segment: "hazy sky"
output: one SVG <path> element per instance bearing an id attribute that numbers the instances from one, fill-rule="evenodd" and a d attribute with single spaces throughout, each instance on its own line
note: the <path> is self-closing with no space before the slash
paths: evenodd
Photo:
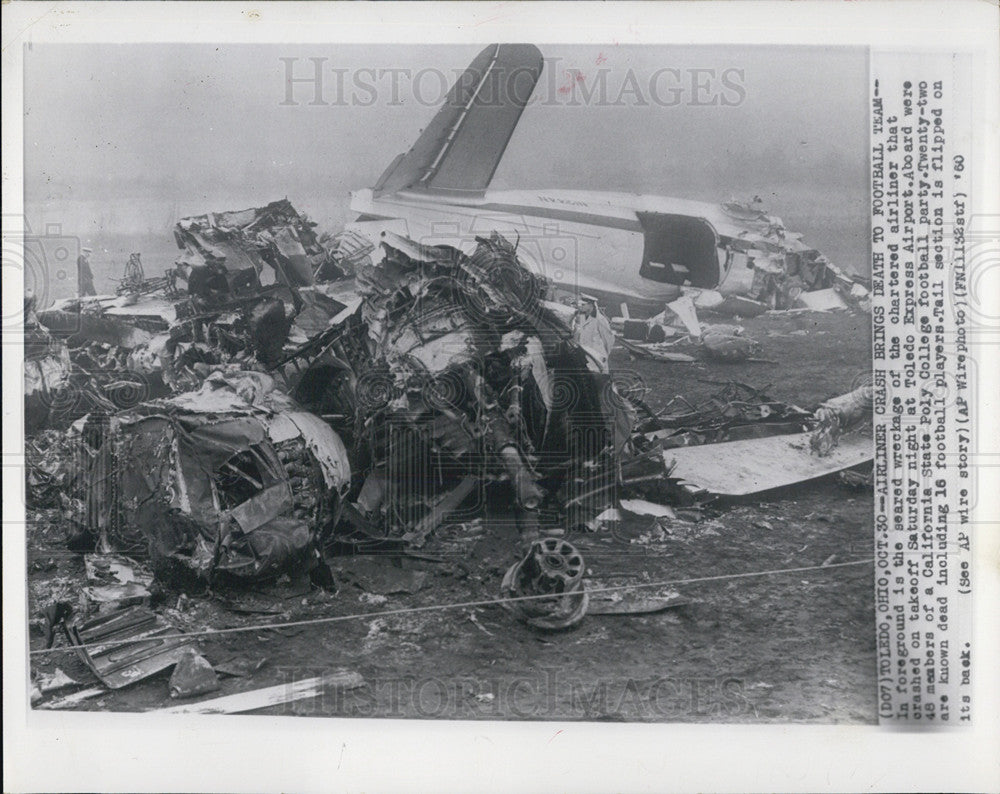
<path id="1" fill-rule="evenodd" d="M 444 86 L 473 59 L 482 46 L 206 45 L 42 45 L 31 46 L 25 53 L 25 200 L 29 224 L 60 223 L 66 233 L 91 241 L 120 234 L 145 235 L 172 245 L 169 230 L 178 216 L 258 205 L 285 196 L 331 231 L 352 216 L 347 207 L 349 190 L 372 186 L 393 156 L 406 150 L 433 115 Z M 547 62 L 536 92 L 540 101 L 526 110 L 492 184 L 494 188 L 551 187 L 675 195 L 712 201 L 760 194 L 778 216 L 836 261 L 865 271 L 868 248 L 867 57 L 863 49 L 539 45 Z M 313 86 L 294 85 L 295 106 L 287 106 L 284 58 L 294 58 L 295 76 L 312 76 L 315 58 L 321 58 L 324 106 L 312 106 Z M 591 91 L 605 69 L 606 99 L 571 105 L 566 90 L 577 71 Z M 739 105 L 693 105 L 714 95 Z M 724 90 L 718 83 L 725 69 L 732 84 L 743 90 Z M 356 83 L 373 85 L 375 90 L 351 88 Z M 692 79 L 708 85 L 697 94 Z"/>

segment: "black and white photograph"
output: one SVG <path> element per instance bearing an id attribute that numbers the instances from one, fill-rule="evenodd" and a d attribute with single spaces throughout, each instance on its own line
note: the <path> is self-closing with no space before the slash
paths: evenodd
<path id="1" fill-rule="evenodd" d="M 5 582 L 20 578 L 24 681 L 28 724 L 187 725 L 209 732 L 266 725 L 294 745 L 298 729 L 420 731 L 422 726 L 558 725 L 538 735 L 540 747 L 574 725 L 719 726 L 914 730 L 996 720 L 973 700 L 972 591 L 989 603 L 972 553 L 996 541 L 983 512 L 982 447 L 975 442 L 988 284 L 974 274 L 998 227 L 976 197 L 990 178 L 979 169 L 969 66 L 959 58 L 935 81 L 936 60 L 883 54 L 863 41 L 776 43 L 756 39 L 662 42 L 610 28 L 607 37 L 554 35 L 540 25 L 513 36 L 485 14 L 484 30 L 438 43 L 419 34 L 331 40 L 192 35 L 190 41 L 20 35 L 22 213 L 4 213 L 4 266 L 20 273 L 16 305 L 4 289 L 4 350 L 23 349 L 13 386 L 5 367 L 5 438 L 11 400 L 21 418 L 3 452 L 24 502 L 20 519 L 5 511 Z M 229 10 L 258 31 L 274 6 Z M 337 766 L 338 738 L 322 763 Z"/>

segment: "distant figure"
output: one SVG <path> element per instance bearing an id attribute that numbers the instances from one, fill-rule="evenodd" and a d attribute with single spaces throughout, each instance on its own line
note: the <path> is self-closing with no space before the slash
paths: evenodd
<path id="1" fill-rule="evenodd" d="M 88 247 L 83 247 L 77 260 L 78 276 L 78 295 L 79 297 L 96 295 L 92 270 L 90 266 L 90 256 L 93 250 Z"/>

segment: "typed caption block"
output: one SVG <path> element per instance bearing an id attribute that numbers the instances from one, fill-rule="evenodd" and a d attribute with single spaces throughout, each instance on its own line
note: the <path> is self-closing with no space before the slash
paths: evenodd
<path id="1" fill-rule="evenodd" d="M 969 384 L 967 251 L 965 238 L 971 193 L 970 144 L 971 116 L 970 71 L 965 60 L 948 53 L 872 52 L 871 56 L 871 117 L 873 354 L 875 446 L 875 590 L 880 721 L 887 723 L 964 724 L 972 719 L 972 571 L 970 511 L 973 479 L 969 469 L 975 406 Z"/>

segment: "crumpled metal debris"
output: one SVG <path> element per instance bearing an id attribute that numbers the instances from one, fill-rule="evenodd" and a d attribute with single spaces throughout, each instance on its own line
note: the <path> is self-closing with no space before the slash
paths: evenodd
<path id="1" fill-rule="evenodd" d="M 683 327 L 692 337 L 697 338 L 701 337 L 702 331 L 693 299 L 689 296 L 683 295 L 677 299 L 667 304 L 666 310 L 671 314 L 663 319 L 672 319 L 672 324 L 676 327 Z"/>
<path id="2" fill-rule="evenodd" d="M 795 301 L 795 306 L 810 309 L 816 311 L 825 311 L 850 308 L 848 302 L 832 287 L 827 289 L 802 292 Z"/>
<path id="3" fill-rule="evenodd" d="M 500 492 L 513 508 L 526 556 L 508 571 L 501 589 L 512 611 L 531 625 L 555 629 L 576 624 L 587 610 L 582 557 L 573 545 L 544 533 L 551 525 L 595 527 L 620 495 L 669 500 L 666 449 L 810 431 L 813 450 L 824 456 L 854 421 L 854 406 L 829 400 L 815 415 L 733 383 L 703 404 L 681 406 L 679 399 L 658 416 L 609 375 L 613 327 L 588 295 L 573 305 L 555 302 L 546 280 L 521 264 L 516 243 L 497 234 L 476 238 L 475 250 L 423 245 L 383 229 L 377 246 L 358 230 L 323 239 L 285 200 L 258 209 L 185 218 L 177 225 L 178 270 L 147 280 L 138 255 L 131 260 L 118 295 L 63 302 L 46 313 L 34 361 L 56 363 L 49 378 L 40 363 L 31 393 L 61 394 L 76 385 L 72 417 L 90 413 L 75 437 L 87 499 L 83 524 L 103 550 L 146 551 L 159 578 L 258 581 L 284 572 L 325 569 L 323 552 L 338 543 L 377 542 L 397 550 L 419 545 L 450 516 L 462 522 L 482 513 L 484 500 Z M 746 360 L 757 348 L 739 326 L 705 325 L 697 311 L 744 313 L 792 304 L 807 290 L 846 290 L 829 263 L 785 233 L 779 221 L 752 207 L 755 228 L 730 244 L 731 256 L 743 255 L 752 281 L 711 289 L 678 288 L 678 296 L 652 321 L 621 320 L 630 350 L 665 360 L 695 361 L 683 348 L 720 361 Z M 50 498 L 67 482 L 66 472 L 42 454 L 29 470 L 29 485 Z M 92 585 L 94 600 L 121 603 L 146 596 L 119 581 Z M 662 504 L 625 498 L 622 509 L 670 511 Z M 865 296 L 856 282 L 847 290 L 855 301 Z M 835 463 L 812 461 L 817 472 Z M 550 597 L 509 601 L 520 594 Z M 758 487 L 741 481 L 730 490 Z"/>
<path id="4" fill-rule="evenodd" d="M 654 614 L 670 609 L 676 609 L 690 604 L 691 600 L 678 592 L 664 588 L 658 591 L 645 588 L 641 590 L 619 590 L 595 594 L 589 593 L 588 615 L 606 615 L 613 616 Z"/>
<path id="5" fill-rule="evenodd" d="M 184 218 L 176 224 L 174 233 L 177 244 L 182 251 L 176 262 L 189 268 L 206 266 L 213 262 L 224 261 L 227 274 L 253 268 L 259 279 L 269 269 L 273 269 L 279 281 L 287 286 L 306 286 L 313 283 L 316 270 L 329 265 L 330 253 L 321 243 L 314 230 L 316 225 L 296 211 L 286 198 L 260 208 L 214 213 Z"/>
<path id="6" fill-rule="evenodd" d="M 91 532 L 106 546 L 122 551 L 148 551 L 152 567 L 162 578 L 187 577 L 209 582 L 218 575 L 243 580 L 266 578 L 290 569 L 311 569 L 321 564 L 320 545 L 352 476 L 346 449 L 331 427 L 298 410 L 288 397 L 273 390 L 273 380 L 262 373 L 241 373 L 227 377 L 218 372 L 197 392 L 145 403 L 111 417 L 93 417 L 89 435 L 93 458 L 88 473 L 88 517 Z"/>
<path id="7" fill-rule="evenodd" d="M 814 418 L 811 412 L 794 405 L 771 399 L 764 390 L 734 381 L 724 384 L 714 395 L 694 405 L 683 397 L 674 397 L 657 418 L 648 420 L 640 427 L 648 440 L 655 441 L 665 449 L 792 433 L 800 433 L 811 428 Z"/>
<path id="8" fill-rule="evenodd" d="M 177 662 L 172 673 L 169 684 L 169 690 L 171 698 L 186 698 L 198 696 L 216 691 L 220 688 L 218 677 L 209 661 L 193 648 L 188 648 L 184 654 Z"/>
<path id="9" fill-rule="evenodd" d="M 25 440 L 26 485 L 30 503 L 34 507 L 61 507 L 77 493 L 78 480 L 89 464 L 89 460 L 81 456 L 83 449 L 79 439 L 79 432 L 72 427 L 66 431 L 49 428 L 41 431 Z"/>
<path id="10" fill-rule="evenodd" d="M 723 211 L 733 219 L 740 231 L 732 236 L 723 233 L 723 243 L 730 259 L 729 275 L 717 289 L 722 295 L 752 300 L 761 306 L 762 310 L 787 308 L 796 305 L 801 294 L 832 288 L 849 304 L 866 311 L 870 309 L 869 290 L 858 276 L 853 276 L 833 263 L 824 255 L 802 242 L 801 235 L 787 230 L 781 219 L 769 213 L 756 196 L 752 201 L 743 202 L 732 200 L 722 205 Z M 720 306 L 717 310 L 728 311 Z"/>
<path id="11" fill-rule="evenodd" d="M 44 674 L 39 677 L 36 684 L 40 695 L 46 694 L 66 688 L 76 686 L 81 686 L 82 682 L 78 681 L 70 676 L 61 669 L 57 667 L 52 674 Z"/>
<path id="12" fill-rule="evenodd" d="M 137 604 L 148 604 L 152 594 L 150 590 L 153 583 L 153 574 L 145 570 L 137 563 L 122 555 L 112 554 L 86 554 L 84 560 L 87 586 L 84 590 L 87 599 L 102 606 L 113 605 L 121 607 Z"/>
<path id="13" fill-rule="evenodd" d="M 165 270 L 164 276 L 159 277 L 147 278 L 142 264 L 140 252 L 132 252 L 125 267 L 124 274 L 116 290 L 116 294 L 121 295 L 137 296 L 160 292 L 172 299 L 177 297 L 177 271 L 173 269 Z"/>
<path id="14" fill-rule="evenodd" d="M 358 511 L 346 513 L 344 531 L 381 529 L 382 533 L 418 542 L 466 498 L 483 497 L 482 483 L 502 480 L 511 484 L 520 529 L 527 538 L 536 533 L 541 511 L 560 512 L 560 490 L 575 486 L 574 472 L 585 466 L 610 466 L 632 428 L 628 405 L 614 394 L 608 371 L 608 357 L 614 338 L 607 320 L 592 301 L 575 308 L 547 300 L 548 283 L 520 264 L 515 245 L 499 235 L 479 239 L 471 256 L 448 246 L 427 247 L 390 233 L 382 234 L 382 260 L 358 272 L 358 294 L 363 299 L 357 311 L 302 347 L 296 363 L 308 365 L 301 374 L 284 369 L 287 378 L 297 381 L 292 394 L 307 408 L 331 420 L 353 447 L 353 459 L 368 462 L 353 492 Z"/>
<path id="15" fill-rule="evenodd" d="M 161 617 L 144 606 L 135 606 L 100 615 L 82 624 L 64 623 L 67 638 L 83 661 L 104 685 L 112 689 L 124 687 L 171 667 L 181 660 L 193 647 L 193 640 L 185 637 Z"/>
<path id="16" fill-rule="evenodd" d="M 71 363 L 68 350 L 65 344 L 53 336 L 38 320 L 34 296 L 28 295 L 24 302 L 24 387 L 25 429 L 30 434 L 48 425 L 54 416 L 58 416 L 73 399 L 71 379 Z"/>
<path id="17" fill-rule="evenodd" d="M 355 223 L 325 240 L 320 238 L 328 252 L 328 259 L 316 269 L 315 275 L 318 281 L 333 281 L 355 272 L 364 266 L 371 263 L 371 255 L 376 251 L 376 245 L 365 235 L 360 233 L 355 227 L 361 224 Z"/>
<path id="18" fill-rule="evenodd" d="M 178 222 L 174 234 L 182 253 L 162 277 L 147 278 L 139 253 L 132 254 L 116 294 L 64 299 L 30 316 L 36 336 L 49 335 L 50 352 L 39 352 L 28 371 L 29 428 L 50 423 L 53 414 L 65 424 L 96 408 L 110 413 L 146 400 L 199 388 L 206 374 L 218 368 L 265 369 L 282 360 L 285 344 L 293 333 L 317 334 L 346 305 L 329 297 L 331 279 L 345 280 L 358 253 L 325 236 L 317 237 L 313 223 L 298 213 L 286 199 L 259 208 L 189 217 Z M 46 396 L 57 392 L 62 395 L 57 410 L 38 413 L 35 392 L 43 394 L 43 408 L 54 401 Z"/>
<path id="19" fill-rule="evenodd" d="M 739 327 L 718 325 L 706 327 L 702 337 L 702 345 L 709 358 L 721 361 L 731 362 L 742 361 L 752 357 L 759 349 L 759 343 L 752 339 L 743 335 L 743 329 Z"/>
<path id="20" fill-rule="evenodd" d="M 321 676 L 296 680 L 265 688 L 227 695 L 203 701 L 157 709 L 154 713 L 182 714 L 187 713 L 210 714 L 227 714 L 248 712 L 285 704 L 322 695 L 328 691 L 357 689 L 365 685 L 365 680 L 358 672 L 337 667 Z"/>
<path id="21" fill-rule="evenodd" d="M 842 471 L 838 473 L 838 483 L 846 488 L 857 490 L 871 490 L 874 486 L 874 468 L 872 467 L 865 472 L 849 469 Z"/>
<path id="22" fill-rule="evenodd" d="M 821 457 L 827 456 L 837 446 L 840 436 L 847 430 L 857 426 L 866 420 L 871 418 L 873 405 L 873 386 L 863 385 L 848 393 L 832 398 L 822 403 L 815 413 L 817 426 L 810 439 L 810 446 L 813 453 Z"/>
<path id="23" fill-rule="evenodd" d="M 760 349 L 759 343 L 744 335 L 744 327 L 724 324 L 702 324 L 697 313 L 698 300 L 688 295 L 684 295 L 667 305 L 663 312 L 646 321 L 618 318 L 612 320 L 612 328 L 618 332 L 617 342 L 635 355 L 655 360 L 686 363 L 698 360 L 691 354 L 699 351 L 704 357 L 717 361 L 734 362 L 750 360 Z M 701 298 L 712 291 L 699 290 L 696 297 Z M 713 307 L 722 304 L 710 302 Z M 623 305 L 623 312 L 627 312 L 627 306 Z"/>

